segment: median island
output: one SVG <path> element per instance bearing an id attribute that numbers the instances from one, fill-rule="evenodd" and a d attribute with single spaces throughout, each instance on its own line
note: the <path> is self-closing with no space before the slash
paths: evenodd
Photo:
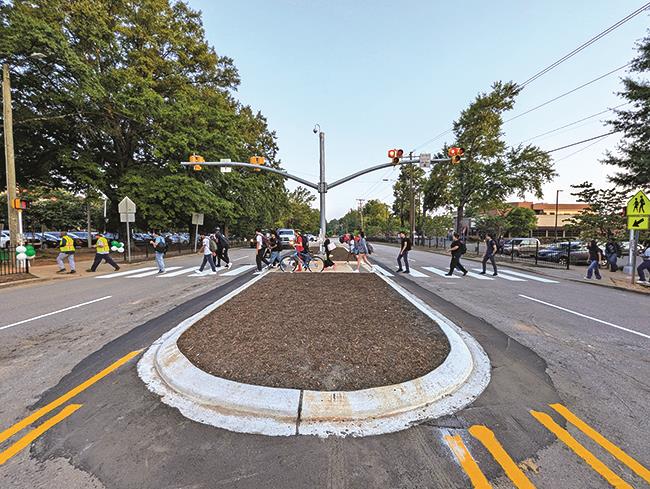
<path id="1" fill-rule="evenodd" d="M 446 336 L 434 321 L 406 300 L 379 277 L 373 274 L 274 273 L 266 276 L 197 322 L 181 335 L 177 342 L 178 347 L 192 364 L 211 375 L 243 383 L 265 386 L 323 391 L 350 391 L 402 383 L 425 375 L 440 365 L 448 355 L 450 347 Z"/>

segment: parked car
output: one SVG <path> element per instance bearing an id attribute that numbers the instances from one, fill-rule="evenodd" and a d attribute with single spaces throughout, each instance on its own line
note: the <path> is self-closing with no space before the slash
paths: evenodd
<path id="1" fill-rule="evenodd" d="M 536 238 L 512 238 L 505 241 L 503 251 L 504 254 L 508 255 L 512 255 L 516 257 L 526 257 L 524 256 L 534 257 L 536 252 L 540 247 L 540 241 Z"/>
<path id="2" fill-rule="evenodd" d="M 42 241 L 40 236 L 39 233 L 29 232 L 24 232 L 23 235 L 25 244 L 30 244 L 35 248 L 41 248 L 42 244 Z"/>
<path id="3" fill-rule="evenodd" d="M 5 248 L 9 247 L 10 243 L 10 236 L 9 231 L 4 230 L 0 232 L 0 248 L 4 249 Z"/>
<path id="4" fill-rule="evenodd" d="M 292 229 L 288 229 L 284 228 L 282 229 L 278 229 L 277 231 L 281 244 L 284 246 L 288 245 L 296 239 L 295 231 Z"/>
<path id="5" fill-rule="evenodd" d="M 74 231 L 74 235 L 83 240 L 85 246 L 87 246 L 88 240 L 88 232 L 86 231 Z M 91 242 L 94 244 L 96 241 L 96 233 L 91 233 Z"/>
<path id="6" fill-rule="evenodd" d="M 59 244 L 60 237 L 58 237 L 46 232 L 47 233 L 37 233 L 41 241 L 41 248 L 43 249 L 52 248 L 56 248 Z"/>
<path id="7" fill-rule="evenodd" d="M 539 250 L 538 255 L 538 260 L 558 263 L 566 265 L 568 258 L 571 264 L 585 264 L 589 262 L 589 252 L 586 243 L 580 242 L 560 242 L 550 245 L 549 247 Z"/>
<path id="8" fill-rule="evenodd" d="M 76 248 L 81 248 L 84 244 L 84 240 L 78 236 L 74 233 L 70 232 L 66 233 L 73 239 L 74 244 Z M 58 243 L 61 238 L 61 232 L 55 231 L 47 231 L 46 234 L 48 234 L 54 237 L 57 241 L 57 245 L 58 247 Z"/>

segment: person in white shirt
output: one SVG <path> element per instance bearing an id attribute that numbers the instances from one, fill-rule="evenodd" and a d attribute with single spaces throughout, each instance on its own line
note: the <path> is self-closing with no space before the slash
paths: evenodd
<path id="1" fill-rule="evenodd" d="M 256 230 L 256 261 L 258 273 L 262 271 L 262 263 L 264 263 L 268 266 L 269 264 L 268 260 L 264 257 L 266 250 L 266 246 L 263 235 L 258 227 Z"/>
<path id="2" fill-rule="evenodd" d="M 203 254 L 203 260 L 198 272 L 202 272 L 207 262 L 211 268 L 213 273 L 216 273 L 216 268 L 214 260 L 214 254 L 210 247 L 210 237 L 203 234 L 200 237 L 202 244 L 201 249 L 198 251 Z"/>

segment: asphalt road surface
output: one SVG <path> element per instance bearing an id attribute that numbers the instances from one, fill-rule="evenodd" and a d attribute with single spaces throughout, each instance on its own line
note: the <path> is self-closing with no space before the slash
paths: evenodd
<path id="1" fill-rule="evenodd" d="M 77 278 L 0 290 L 0 431 L 0 487 L 5 488 L 371 488 L 417 488 L 514 487 L 565 488 L 650 487 L 650 430 L 648 401 L 650 397 L 650 300 L 647 296 L 514 270 L 497 276 L 444 277 L 449 258 L 417 250 L 411 253 L 412 275 L 392 275 L 397 282 L 464 328 L 480 342 L 492 361 L 492 383 L 471 406 L 455 414 L 393 434 L 363 438 L 268 437 L 233 433 L 189 421 L 146 389 L 135 372 L 140 351 L 181 321 L 252 278 L 253 251 L 233 249 L 234 268 L 216 275 L 197 276 L 192 272 L 200 256 L 172 258 L 168 263 L 168 276 L 148 275 L 149 262 L 126 274 Z M 385 273 L 394 273 L 396 248 L 377 245 L 373 259 Z M 296 300 L 294 292 L 278 291 L 278 300 Z M 476 263 L 465 263 L 473 273 Z"/>

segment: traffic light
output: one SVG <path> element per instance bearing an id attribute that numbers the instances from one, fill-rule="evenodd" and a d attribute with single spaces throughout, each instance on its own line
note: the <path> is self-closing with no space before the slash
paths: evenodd
<path id="1" fill-rule="evenodd" d="M 250 164 L 263 166 L 265 163 L 265 158 L 261 156 L 253 156 L 249 158 L 249 162 Z M 252 170 L 257 172 L 262 171 L 259 169 Z"/>
<path id="2" fill-rule="evenodd" d="M 461 158 L 464 154 L 464 148 L 460 147 L 450 147 L 448 150 L 448 155 L 451 159 L 452 164 L 457 164 L 461 162 Z"/>
<path id="3" fill-rule="evenodd" d="M 405 152 L 401 149 L 392 149 L 388 151 L 388 155 L 389 159 L 391 159 L 393 164 L 395 165 L 399 163 L 400 158 L 402 158 L 404 153 Z"/>
<path id="4" fill-rule="evenodd" d="M 205 163 L 205 158 L 199 155 L 193 154 L 194 155 L 190 155 L 189 161 L 192 163 Z M 202 170 L 202 166 L 200 164 L 196 164 L 192 167 L 194 171 L 200 171 Z"/>
<path id="5" fill-rule="evenodd" d="M 12 202 L 12 208 L 15 209 L 19 210 L 23 210 L 27 209 L 27 202 L 18 198 L 14 198 Z"/>

